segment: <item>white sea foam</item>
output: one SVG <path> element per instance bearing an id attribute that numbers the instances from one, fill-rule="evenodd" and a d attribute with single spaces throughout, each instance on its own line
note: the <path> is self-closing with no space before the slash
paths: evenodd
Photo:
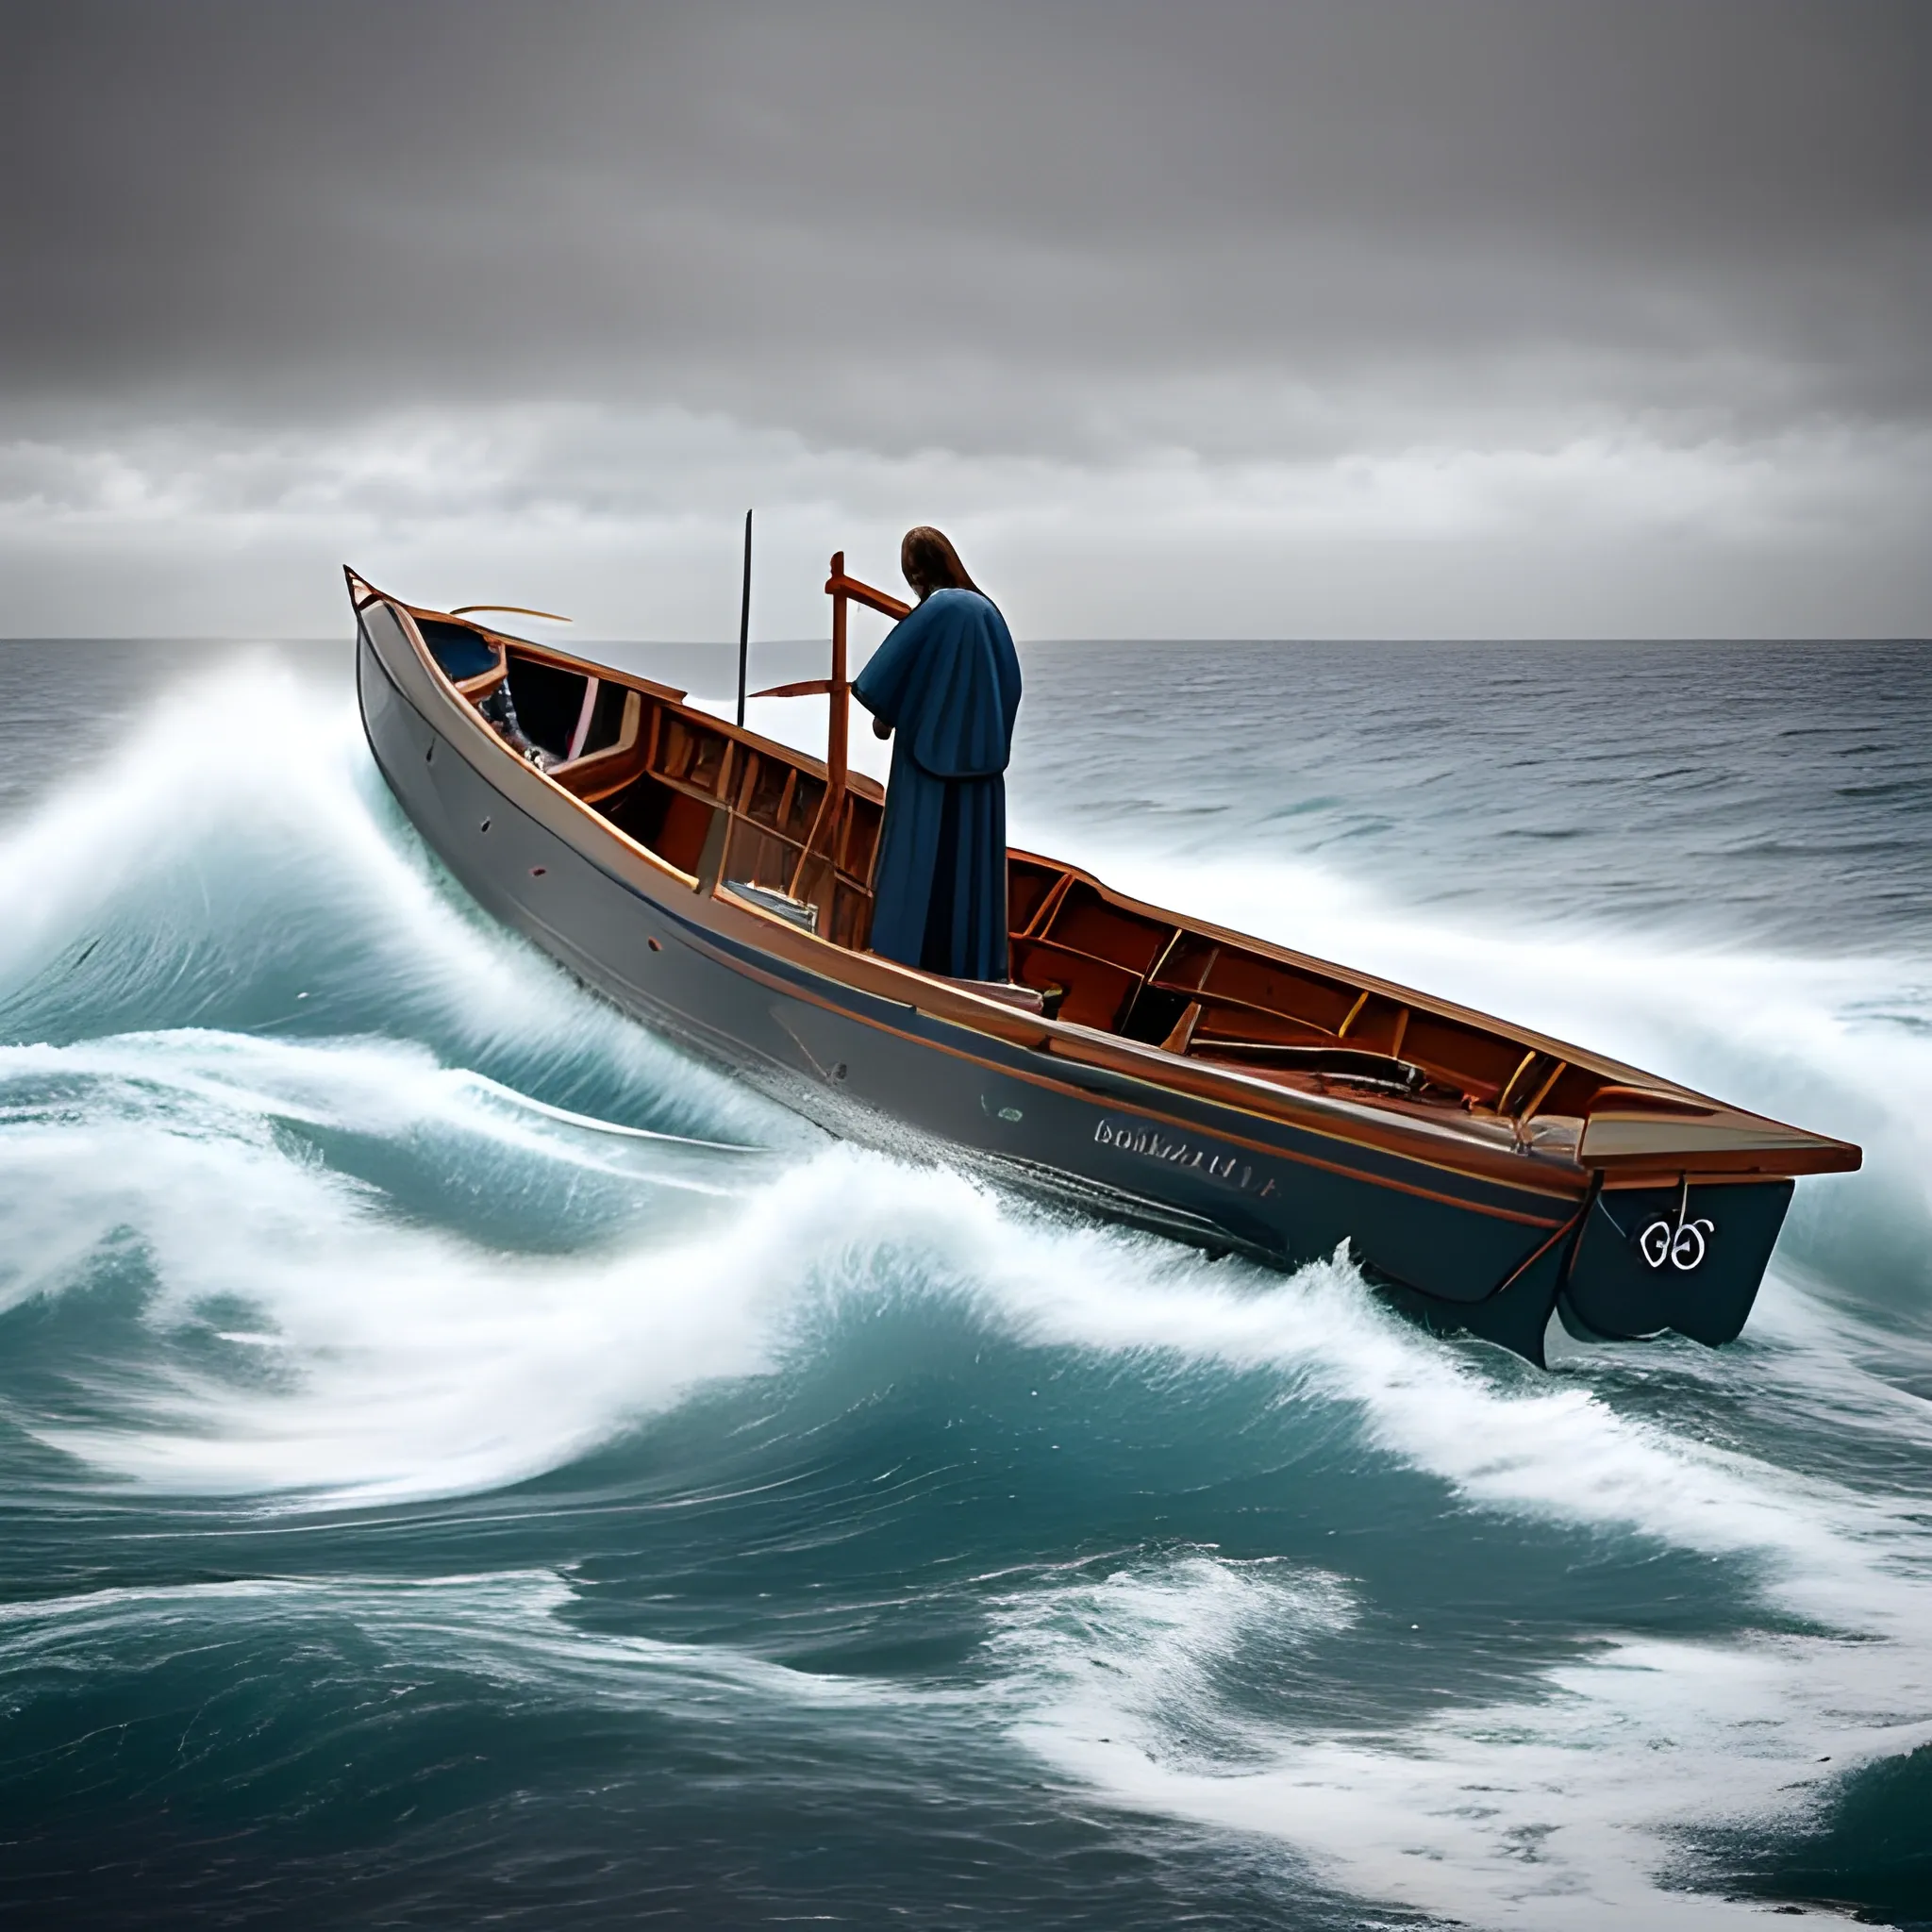
<path id="1" fill-rule="evenodd" d="M 1277 1838 L 1342 1887 L 1489 1926 L 1718 1925 L 1747 1908 L 1678 1889 L 1686 1827 L 1800 1818 L 1848 1768 L 1932 1740 L 1932 1542 L 1911 1510 L 1624 1413 L 1591 1389 L 1519 1373 L 1483 1351 L 1444 1349 L 1379 1310 L 1342 1260 L 1309 1269 L 1273 1290 L 1132 1243 L 1029 1227 L 914 1179 L 897 1188 L 899 1248 L 1038 1345 L 1097 1350 L 1157 1374 L 1174 1362 L 1274 1373 L 1283 1402 L 1333 1405 L 1357 1415 L 1365 1446 L 1445 1482 L 1461 1510 L 1538 1518 L 1597 1537 L 1638 1538 L 1747 1566 L 1763 1609 L 1794 1611 L 1837 1635 L 1747 1635 L 1698 1643 L 1606 1634 L 1572 1662 L 1542 1671 L 1517 1695 L 1375 1730 L 1258 1721 L 1218 1685 L 1284 1638 L 1345 1628 L 1357 1600 L 1346 1576 L 1196 1556 L 1021 1592 L 1004 1607 L 996 1644 L 1014 1736 L 1062 1772 L 1146 1812 Z M 1910 1400 L 1840 1360 L 1840 1393 L 1856 1408 Z"/>
<path id="2" fill-rule="evenodd" d="M 674 1111 L 739 1141 L 799 1136 L 795 1124 L 737 1084 L 694 1064 L 599 1002 L 469 905 L 399 825 L 345 693 L 321 690 L 272 661 L 240 658 L 165 697 L 107 766 L 68 781 L 29 817 L 0 833 L 0 874 L 7 877 L 9 919 L 0 930 L 0 994 L 65 961 L 68 986 L 88 991 L 76 965 L 86 955 L 114 1002 L 192 1024 L 220 1015 L 237 989 L 287 984 L 273 1013 L 251 1013 L 251 1024 L 297 1022 L 327 1001 L 433 1021 L 472 1058 L 508 1048 L 563 1065 L 589 1060 L 673 1100 Z"/>
<path id="3" fill-rule="evenodd" d="M 63 782 L 25 821 L 9 827 L 1 852 L 9 886 L 9 921 L 0 943 L 0 967 L 10 978 L 92 932 L 134 885 L 163 868 L 182 868 L 184 924 L 208 910 L 192 889 L 221 890 L 219 878 L 195 878 L 198 867 L 227 874 L 240 859 L 265 858 L 306 870 L 314 889 L 328 896 L 346 875 L 380 900 L 383 918 L 428 969 L 473 976 L 491 948 L 439 904 L 426 873 L 387 836 L 357 774 L 363 758 L 353 709 L 270 659 L 239 658 L 185 684 L 160 701 L 107 764 Z M 220 935 L 246 951 L 253 937 L 245 926 Z"/>
<path id="4" fill-rule="evenodd" d="M 411 1670 L 460 1671 L 491 1683 L 501 1692 L 554 1707 L 559 1697 L 621 1708 L 714 1707 L 720 1694 L 759 1706 L 779 1703 L 818 1709 L 916 1703 L 930 1707 L 961 1701 L 941 1692 L 913 1693 L 857 1677 L 795 1670 L 729 1646 L 668 1641 L 577 1627 L 564 1615 L 578 1600 L 568 1580 L 551 1570 L 535 1569 L 403 1579 L 380 1577 L 269 1578 L 107 1590 L 0 1606 L 8 1669 L 59 1663 L 94 1672 L 143 1667 L 207 1646 L 211 1629 L 230 1642 L 277 1629 L 295 1631 L 309 1641 L 331 1623 L 351 1625 L 390 1662 Z"/>
<path id="5" fill-rule="evenodd" d="M 772 1360 L 765 1304 L 794 1274 L 795 1205 L 782 1190 L 744 1208 L 729 1231 L 569 1261 L 491 1255 L 452 1238 L 378 1219 L 358 1189 L 293 1165 L 273 1151 L 102 1132 L 62 1138 L 105 1173 L 141 1171 L 139 1188 L 104 1187 L 83 1201 L 27 1150 L 20 1164 L 30 1183 L 50 1183 L 48 1228 L 27 1225 L 57 1266 L 134 1230 L 160 1289 L 148 1312 L 156 1326 L 189 1329 L 239 1300 L 262 1325 L 245 1333 L 278 1355 L 283 1374 L 268 1386 L 170 1357 L 154 1363 L 140 1387 L 121 1389 L 114 1421 L 27 1423 L 42 1440 L 111 1474 L 168 1491 L 286 1492 L 308 1504 L 393 1498 L 491 1488 L 571 1460 L 709 1379 L 757 1372 Z M 47 1240 L 64 1221 L 65 1241 Z"/>
<path id="6" fill-rule="evenodd" d="M 421 1050 L 375 1041 L 312 1044 L 191 1034 L 0 1050 L 0 1151 L 10 1183 L 0 1197 L 0 1302 L 62 1291 L 91 1279 L 101 1257 L 133 1251 L 149 1284 L 144 1318 L 158 1336 L 242 1336 L 257 1360 L 242 1366 L 171 1348 L 114 1379 L 107 1419 L 22 1415 L 35 1434 L 114 1476 L 171 1491 L 287 1492 L 304 1502 L 464 1491 L 558 1466 L 707 1379 L 756 1370 L 770 1359 L 769 1305 L 798 1274 L 797 1229 L 815 1214 L 787 1185 L 749 1189 L 745 1153 L 521 1108 L 499 1087 L 444 1074 Z M 657 1211 L 571 1257 L 502 1255 L 458 1225 L 441 1229 L 397 1214 L 378 1186 L 327 1168 L 282 1131 L 291 1120 L 404 1141 L 433 1130 L 449 1164 L 475 1187 L 495 1155 L 512 1176 L 567 1199 L 591 1176 L 646 1193 Z M 665 1189 L 695 1198 L 695 1219 L 663 1212 Z"/>
<path id="7" fill-rule="evenodd" d="M 1845 1770 L 1932 1739 L 1932 1653 L 1924 1638 L 1878 1645 L 1787 1637 L 1720 1643 L 1611 1641 L 1575 1662 L 1542 1672 L 1528 1693 L 1382 1729 L 1298 1726 L 1250 1716 L 1220 1684 L 1224 1673 L 1254 1674 L 1246 1650 L 1261 1629 L 1306 1640 L 1332 1626 L 1347 1588 L 1341 1579 L 1193 1557 L 1185 1563 L 1008 1605 L 997 1649 L 1015 1673 L 1007 1693 L 1032 1706 L 1015 1734 L 1049 1762 L 1131 1808 L 1284 1841 L 1334 1885 L 1479 1925 L 1586 1928 L 1727 1926 L 1764 1910 L 1681 1888 L 1690 1864 L 1679 1835 L 1691 1826 L 1786 1824 L 1807 1812 Z M 1438 1636 L 1425 1624 L 1411 1636 L 1421 1678 Z"/>
<path id="8" fill-rule="evenodd" d="M 1162 1362 L 1271 1371 L 1291 1398 L 1343 1404 L 1385 1454 L 1447 1480 L 1470 1502 L 1706 1551 L 1759 1556 L 1780 1589 L 1814 1592 L 1891 1522 L 1880 1506 L 1622 1415 L 1588 1386 L 1519 1373 L 1484 1351 L 1449 1350 L 1382 1311 L 1342 1259 L 1274 1283 L 1153 1243 L 1019 1215 L 960 1177 L 841 1148 L 759 1179 L 739 1171 L 740 1155 L 646 1140 L 647 1170 L 612 1158 L 605 1137 L 505 1108 L 500 1093 L 452 1081 L 414 1049 L 367 1042 L 329 1045 L 168 1036 L 0 1053 L 0 1082 L 58 1073 L 68 1084 L 6 1127 L 10 1299 L 80 1279 L 85 1257 L 132 1235 L 156 1280 L 150 1321 L 182 1325 L 233 1297 L 258 1307 L 297 1375 L 294 1389 L 251 1390 L 170 1370 L 136 1427 L 47 1431 L 98 1465 L 165 1486 L 372 1493 L 447 1492 L 552 1466 L 705 1380 L 769 1366 L 808 1307 L 924 1279 L 1030 1342 Z M 724 1199 L 731 1221 L 642 1225 L 617 1245 L 573 1257 L 502 1257 L 449 1231 L 397 1222 L 372 1185 L 327 1171 L 277 1137 L 290 1117 L 400 1137 L 427 1119 L 498 1145 L 567 1185 L 585 1172 L 659 1181 L 666 1152 L 690 1161 L 672 1184 Z"/>
<path id="9" fill-rule="evenodd" d="M 450 1161 L 489 1149 L 535 1164 L 556 1162 L 713 1193 L 731 1192 L 764 1163 L 765 1149 L 608 1122 L 535 1100 L 475 1072 L 441 1067 L 427 1050 L 408 1043 L 369 1039 L 301 1041 L 194 1029 L 179 1029 L 54 1046 L 0 1047 L 0 1125 L 46 1113 L 72 1121 L 83 1091 L 91 1117 L 145 1118 L 178 1133 L 192 1121 L 279 1121 L 347 1130 L 399 1141 L 434 1134 L 450 1141 Z M 8 1096 L 45 1088 L 55 1098 L 21 1102 Z"/>
<path id="10" fill-rule="evenodd" d="M 1692 1441 L 1657 1424 L 1624 1415 L 1584 1381 L 1546 1377 L 1489 1349 L 1446 1346 L 1391 1315 L 1369 1294 L 1345 1256 L 1308 1267 L 1285 1279 L 1180 1254 L 1162 1243 L 1018 1216 L 989 1193 L 943 1172 L 896 1170 L 849 1153 L 812 1171 L 846 1193 L 841 1224 L 849 1255 L 866 1257 L 842 1291 L 870 1293 L 878 1278 L 919 1278 L 971 1301 L 991 1321 L 1037 1346 L 1095 1351 L 1164 1373 L 1175 1364 L 1273 1373 L 1284 1400 L 1338 1404 L 1354 1414 L 1367 1442 L 1451 1484 L 1469 1503 L 1715 1554 L 1761 1556 L 1767 1581 L 1798 1590 L 1803 1579 L 1850 1563 L 1863 1577 L 1877 1561 L 1861 1555 L 1867 1536 L 1878 1549 L 1898 1526 L 1893 1511 L 1834 1484 L 1800 1477 L 1718 1444 Z"/>

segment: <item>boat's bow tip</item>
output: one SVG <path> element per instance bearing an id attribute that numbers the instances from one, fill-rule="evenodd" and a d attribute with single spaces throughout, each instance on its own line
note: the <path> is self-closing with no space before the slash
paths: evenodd
<path id="1" fill-rule="evenodd" d="M 359 610 L 381 594 L 372 584 L 350 565 L 345 562 L 341 567 L 347 591 L 353 607 Z"/>

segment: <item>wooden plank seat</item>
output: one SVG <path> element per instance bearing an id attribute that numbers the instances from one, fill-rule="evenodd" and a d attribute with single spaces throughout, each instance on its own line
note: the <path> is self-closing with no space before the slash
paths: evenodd
<path id="1" fill-rule="evenodd" d="M 1254 1067 L 1257 1071 L 1274 1070 L 1305 1074 L 1376 1091 L 1420 1097 L 1432 1084 L 1423 1067 L 1391 1056 L 1342 1046 L 1286 1045 L 1274 1041 L 1229 1040 L 1202 1042 L 1196 1039 L 1185 1050 L 1193 1058 Z"/>
<path id="2" fill-rule="evenodd" d="M 1010 981 L 987 981 L 942 974 L 933 974 L 948 983 L 982 997 L 995 1000 L 1023 1011 L 1038 1014 L 1043 1012 L 1046 1002 L 1044 992 L 1034 987 Z"/>

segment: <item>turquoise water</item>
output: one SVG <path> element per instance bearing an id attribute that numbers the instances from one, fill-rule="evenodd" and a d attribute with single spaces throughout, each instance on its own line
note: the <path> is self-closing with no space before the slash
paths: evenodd
<path id="1" fill-rule="evenodd" d="M 1012 1202 L 958 1176 L 837 1145 L 622 1019 L 476 912 L 402 823 L 361 745 L 342 648 L 0 644 L 0 848 L 8 913 L 0 939 L 0 1903 L 18 1924 L 1337 1926 L 1741 1925 L 1774 1905 L 1932 1925 L 1932 654 L 1917 646 L 1059 646 L 1034 651 L 1011 793 L 1014 834 L 1144 891 L 1547 1027 L 1867 1146 L 1865 1173 L 1804 1185 L 1752 1324 L 1734 1348 L 1561 1346 L 1552 1372 L 1405 1327 L 1339 1258 L 1287 1280 Z"/>

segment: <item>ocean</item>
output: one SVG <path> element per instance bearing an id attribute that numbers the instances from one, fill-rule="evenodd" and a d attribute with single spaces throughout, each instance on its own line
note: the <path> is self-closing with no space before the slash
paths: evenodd
<path id="1" fill-rule="evenodd" d="M 1722 1927 L 1785 1913 L 1932 1927 L 1932 646 L 1873 644 L 1061 644 L 1032 647 L 1009 800 L 1013 836 L 1136 890 L 1582 1041 L 1866 1147 L 1861 1174 L 1804 1182 L 1746 1334 L 1734 1346 L 1557 1344 L 1549 1370 L 1406 1325 L 1339 1256 L 1289 1278 L 1041 1208 L 960 1175 L 840 1145 L 619 1015 L 468 902 L 404 822 L 366 754 L 345 645 L 0 642 L 0 1918 L 16 1926 L 381 1926 Z M 718 690 L 723 654 L 693 649 L 687 675 Z"/>

